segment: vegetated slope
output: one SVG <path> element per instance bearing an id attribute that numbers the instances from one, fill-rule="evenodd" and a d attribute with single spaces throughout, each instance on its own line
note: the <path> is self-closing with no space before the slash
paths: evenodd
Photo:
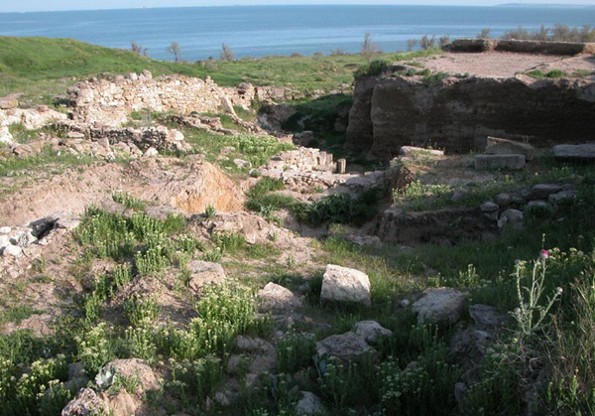
<path id="1" fill-rule="evenodd" d="M 245 81 L 258 85 L 269 85 L 290 88 L 307 93 L 316 90 L 328 91 L 339 88 L 349 88 L 353 78 L 353 71 L 366 61 L 358 54 L 350 55 L 270 57 L 229 61 L 212 60 L 193 63 L 183 62 L 179 63 L 160 61 L 141 56 L 129 50 L 100 47 L 71 39 L 54 39 L 38 37 L 0 37 L 0 95 L 18 92 L 25 94 L 21 101 L 35 103 L 41 102 L 50 103 L 52 95 L 61 93 L 76 80 L 102 73 L 118 74 L 148 70 L 155 76 L 165 74 L 181 74 L 200 77 L 211 76 L 215 82 L 222 86 L 233 86 Z M 436 50 L 401 54 L 379 54 L 378 58 L 390 61 L 409 58 L 436 52 Z"/>

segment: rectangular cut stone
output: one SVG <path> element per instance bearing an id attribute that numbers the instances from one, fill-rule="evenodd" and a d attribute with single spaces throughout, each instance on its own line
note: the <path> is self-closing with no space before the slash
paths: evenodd
<path id="1" fill-rule="evenodd" d="M 497 155 L 516 155 L 520 154 L 524 155 L 526 160 L 529 161 L 534 158 L 534 147 L 529 144 L 501 138 L 493 137 L 488 137 L 485 152 L 486 154 Z"/>
<path id="2" fill-rule="evenodd" d="M 580 161 L 595 161 L 595 144 L 582 144 L 576 145 L 564 144 L 553 146 L 554 157 L 559 160 Z"/>
<path id="3" fill-rule="evenodd" d="M 520 170 L 524 168 L 526 163 L 525 156 L 520 154 L 515 154 L 511 155 L 475 155 L 475 169 L 480 170 L 496 170 L 500 169 L 511 170 Z"/>

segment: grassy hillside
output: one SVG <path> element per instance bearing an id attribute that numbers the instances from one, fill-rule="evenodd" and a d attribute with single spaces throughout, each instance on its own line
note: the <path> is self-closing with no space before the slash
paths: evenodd
<path id="1" fill-rule="evenodd" d="M 160 61 L 140 56 L 128 50 L 106 48 L 92 45 L 70 39 L 54 39 L 35 37 L 18 38 L 14 37 L 0 37 L 0 95 L 16 92 L 23 93 L 22 102 L 31 104 L 40 102 L 49 103 L 52 96 L 62 92 L 77 80 L 103 73 L 121 73 L 138 72 L 147 69 L 155 75 L 175 73 L 201 77 L 210 76 L 220 85 L 229 86 L 245 81 L 260 85 L 288 86 L 306 92 L 319 89 L 326 90 L 334 89 L 343 84 L 350 84 L 353 78 L 353 71 L 366 61 L 359 55 L 272 57 L 254 59 L 245 59 L 234 61 L 206 61 L 194 63 L 177 63 Z M 387 54 L 378 57 L 387 60 L 407 59 L 427 52 L 419 52 L 399 55 Z"/>

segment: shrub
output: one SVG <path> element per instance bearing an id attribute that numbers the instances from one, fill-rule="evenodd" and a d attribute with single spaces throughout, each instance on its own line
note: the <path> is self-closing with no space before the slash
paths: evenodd
<path id="1" fill-rule="evenodd" d="M 381 74 L 388 69 L 389 65 L 388 61 L 380 60 L 376 60 L 368 63 L 364 65 L 357 69 L 354 73 L 354 78 L 359 78 L 367 76 L 376 76 Z"/>
<path id="2" fill-rule="evenodd" d="M 381 50 L 378 44 L 372 41 L 371 35 L 367 32 L 364 36 L 364 39 L 360 53 L 361 55 L 367 63 L 370 63 L 373 57 L 381 53 Z"/>
<path id="3" fill-rule="evenodd" d="M 297 218 L 301 221 L 316 225 L 324 223 L 353 224 L 362 224 L 373 217 L 377 211 L 376 204 L 378 197 L 375 190 L 369 190 L 355 197 L 345 193 L 339 194 L 334 194 L 324 198 L 314 203 L 308 204 L 294 205 L 293 210 Z"/>
<path id="4" fill-rule="evenodd" d="M 292 374 L 302 368 L 305 368 L 309 366 L 315 353 L 316 347 L 314 339 L 301 334 L 292 333 L 288 333 L 279 342 L 277 346 L 277 368 L 279 373 L 287 373 Z"/>
<path id="5" fill-rule="evenodd" d="M 224 43 L 222 45 L 222 50 L 220 55 L 220 59 L 223 61 L 234 61 L 235 59 L 235 55 L 231 47 Z"/>

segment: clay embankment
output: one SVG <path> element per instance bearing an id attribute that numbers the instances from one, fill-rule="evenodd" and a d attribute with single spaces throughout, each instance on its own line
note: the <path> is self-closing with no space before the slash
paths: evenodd
<path id="1" fill-rule="evenodd" d="M 423 65 L 433 73 L 447 72 L 450 76 L 441 77 L 405 76 L 397 72 L 374 77 L 364 77 L 357 80 L 347 134 L 347 143 L 351 148 L 369 152 L 376 157 L 385 158 L 398 154 L 399 147 L 406 145 L 431 145 L 464 152 L 482 146 L 488 135 L 527 140 L 538 147 L 557 143 L 568 143 L 586 141 L 595 129 L 595 86 L 591 77 L 584 74 L 595 71 L 595 58 L 585 55 L 569 57 L 498 52 L 482 53 L 448 53 L 440 57 L 427 59 Z M 555 69 L 567 72 L 566 77 L 554 79 L 535 79 L 525 74 L 537 69 L 545 73 Z"/>

